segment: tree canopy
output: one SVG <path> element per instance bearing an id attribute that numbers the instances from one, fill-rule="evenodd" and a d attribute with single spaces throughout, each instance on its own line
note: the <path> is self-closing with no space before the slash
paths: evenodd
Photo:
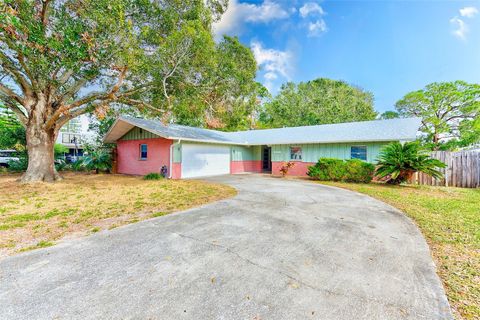
<path id="1" fill-rule="evenodd" d="M 0 149 L 15 149 L 21 151 L 23 151 L 26 143 L 25 139 L 25 129 L 18 120 L 15 114 L 1 105 L 0 106 Z"/>
<path id="2" fill-rule="evenodd" d="M 266 127 L 285 127 L 311 125 L 346 122 L 352 121 L 373 120 L 377 115 L 373 107 L 373 95 L 357 87 L 350 85 L 343 81 L 320 78 L 315 80 L 296 84 L 289 82 L 283 85 L 279 93 L 270 101 L 266 102 L 260 117 L 261 124 Z"/>
<path id="3" fill-rule="evenodd" d="M 453 82 L 437 82 L 427 85 L 424 89 L 408 93 L 400 100 L 396 104 L 396 108 L 401 116 L 414 116 L 422 118 L 422 125 L 421 130 L 424 134 L 425 143 L 432 149 L 454 149 L 458 147 L 463 147 L 480 142 L 480 84 L 472 84 L 462 81 L 455 81 Z"/>
<path id="4" fill-rule="evenodd" d="M 238 126 L 248 126 L 243 119 L 255 108 L 255 96 L 258 86 L 254 81 L 256 66 L 250 51 L 233 38 L 226 38 L 216 45 L 212 31 L 212 22 L 219 18 L 226 8 L 227 0 L 168 0 L 162 1 L 128 0 L 3 0 L 0 5 L 0 101 L 13 111 L 25 128 L 30 162 L 23 181 L 54 180 L 58 177 L 53 166 L 53 144 L 60 128 L 71 119 L 85 113 L 94 113 L 101 119 L 111 107 L 132 106 L 151 116 L 160 117 L 165 121 L 189 123 L 195 120 L 200 125 L 229 129 Z"/>
<path id="5" fill-rule="evenodd" d="M 397 112 L 388 110 L 388 111 L 383 112 L 380 116 L 380 119 L 386 120 L 389 119 L 393 119 L 401 117 L 399 116 L 401 115 Z"/>
<path id="6" fill-rule="evenodd" d="M 257 72 L 257 65 L 251 50 L 240 43 L 238 38 L 225 36 L 215 47 L 216 54 L 209 57 L 208 65 L 209 71 L 204 77 L 204 83 L 201 87 L 194 84 L 182 86 L 182 90 L 178 92 L 177 99 L 178 103 L 174 107 L 174 121 L 180 124 L 203 127 L 207 127 L 224 130 L 251 129 L 253 121 L 253 116 L 260 106 L 257 97 L 262 95 L 265 89 L 254 80 Z"/>

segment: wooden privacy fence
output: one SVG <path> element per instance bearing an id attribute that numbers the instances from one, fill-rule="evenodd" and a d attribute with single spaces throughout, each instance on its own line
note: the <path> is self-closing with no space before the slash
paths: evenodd
<path id="1" fill-rule="evenodd" d="M 447 167 L 441 170 L 444 174 L 444 179 L 435 179 L 423 173 L 416 173 L 411 182 L 417 184 L 439 186 L 446 186 L 470 188 L 476 188 L 480 187 L 480 152 L 474 151 L 448 152 L 449 151 L 437 151 L 431 153 L 431 157 L 439 160 L 445 163 Z"/>

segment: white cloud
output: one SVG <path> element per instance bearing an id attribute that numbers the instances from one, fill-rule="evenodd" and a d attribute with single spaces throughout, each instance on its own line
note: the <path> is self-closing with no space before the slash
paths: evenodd
<path id="1" fill-rule="evenodd" d="M 319 17 L 323 17 L 326 13 L 323 9 L 318 3 L 314 2 L 306 2 L 299 10 L 300 15 L 302 18 L 306 18 L 310 16 L 315 16 L 319 19 L 313 20 L 315 19 L 307 19 L 308 23 L 302 24 L 307 27 L 309 37 L 316 37 L 327 31 L 327 27 L 326 23 L 324 19 Z"/>
<path id="2" fill-rule="evenodd" d="M 456 16 L 451 19 L 450 18 L 450 22 L 455 28 L 452 32 L 453 35 L 462 40 L 466 40 L 467 39 L 467 35 L 469 32 L 469 27 L 465 20 L 457 16 Z M 479 12 L 477 8 L 472 6 L 470 7 L 466 7 L 459 9 L 459 12 L 461 17 L 470 18 L 474 18 Z"/>
<path id="3" fill-rule="evenodd" d="M 274 81 L 280 76 L 287 80 L 290 80 L 290 76 L 292 69 L 292 55 L 290 52 L 286 51 L 277 50 L 269 48 L 264 48 L 261 42 L 256 41 L 252 41 L 251 48 L 253 52 L 258 65 L 261 68 L 265 71 L 263 77 L 265 81 L 264 84 L 271 92 L 273 91 Z"/>
<path id="4" fill-rule="evenodd" d="M 318 36 L 327 31 L 327 27 L 325 21 L 322 19 L 320 19 L 315 22 L 310 22 L 308 25 L 308 36 L 310 37 L 314 37 Z"/>
<path id="5" fill-rule="evenodd" d="M 304 18 L 312 14 L 317 14 L 321 16 L 325 14 L 324 10 L 322 8 L 318 3 L 312 2 L 307 2 L 309 3 L 305 3 L 300 9 L 300 16 Z"/>
<path id="6" fill-rule="evenodd" d="M 278 77 L 276 73 L 272 72 L 268 72 L 264 74 L 264 78 L 269 81 L 272 81 L 277 79 Z"/>
<path id="7" fill-rule="evenodd" d="M 477 13 L 478 15 L 478 9 L 475 7 L 465 7 L 459 10 L 461 16 L 464 17 L 473 18 Z"/>
<path id="8" fill-rule="evenodd" d="M 263 23 L 278 19 L 283 19 L 288 17 L 289 13 L 285 10 L 277 3 L 270 0 L 266 0 L 260 5 L 251 4 L 243 3 L 239 4 L 239 5 L 245 13 L 245 17 L 246 21 L 253 22 L 263 22 Z"/>
<path id="9" fill-rule="evenodd" d="M 274 20 L 278 20 L 287 18 L 296 10 L 286 10 L 279 4 L 271 0 L 265 0 L 259 4 L 243 3 L 236 0 L 230 0 L 227 10 L 223 15 L 220 21 L 214 24 L 214 29 L 216 34 L 219 35 L 234 33 L 239 35 L 243 22 L 256 23 L 267 23 Z"/>
<path id="10" fill-rule="evenodd" d="M 454 25 L 455 26 L 455 30 L 451 33 L 457 37 L 462 40 L 466 40 L 467 33 L 469 32 L 469 29 L 467 24 L 461 19 L 457 17 L 455 17 L 450 20 L 450 23 Z"/>

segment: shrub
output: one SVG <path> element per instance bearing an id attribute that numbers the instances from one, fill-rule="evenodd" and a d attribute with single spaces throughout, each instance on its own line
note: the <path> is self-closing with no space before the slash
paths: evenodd
<path id="1" fill-rule="evenodd" d="M 14 160 L 8 161 L 8 171 L 15 172 L 21 172 L 26 171 L 26 170 L 28 166 L 28 157 L 25 155 L 27 154 L 22 154 L 17 157 L 19 158 L 18 160 Z"/>
<path id="2" fill-rule="evenodd" d="M 309 167 L 307 174 L 311 177 L 317 180 L 326 181 L 342 181 L 346 174 L 345 164 L 343 160 L 330 158 L 320 158 L 317 163 L 313 166 Z"/>
<path id="3" fill-rule="evenodd" d="M 146 175 L 142 178 L 145 180 L 159 180 L 163 179 L 163 176 L 161 174 L 157 173 L 150 173 Z"/>
<path id="4" fill-rule="evenodd" d="M 287 162 L 283 164 L 279 171 L 280 171 L 283 177 L 285 177 L 288 173 L 288 171 L 296 164 L 293 162 Z"/>
<path id="5" fill-rule="evenodd" d="M 57 171 L 64 171 L 70 169 L 70 167 L 68 163 L 63 159 L 58 159 L 56 160 L 55 161 L 55 167 Z"/>
<path id="6" fill-rule="evenodd" d="M 65 146 L 61 144 L 55 143 L 54 146 L 54 152 L 55 158 L 63 157 L 65 153 L 68 153 L 69 149 Z"/>
<path id="7" fill-rule="evenodd" d="M 357 159 L 346 160 L 346 174 L 345 181 L 349 182 L 353 182 L 370 183 L 374 175 L 375 170 L 375 166 L 373 164 Z"/>
<path id="8" fill-rule="evenodd" d="M 443 174 L 437 169 L 447 167 L 444 163 L 436 159 L 431 158 L 427 152 L 421 148 L 418 142 L 407 142 L 403 144 L 396 142 L 392 142 L 385 147 L 381 152 L 379 158 L 378 166 L 376 171 L 376 175 L 381 178 L 387 178 L 387 183 L 394 184 L 399 184 L 408 181 L 415 172 L 422 172 L 437 179 L 442 178 Z"/>
<path id="9" fill-rule="evenodd" d="M 71 169 L 74 171 L 84 171 L 86 170 L 85 165 L 83 159 L 81 161 L 80 159 L 76 161 L 71 163 Z"/>
<path id="10" fill-rule="evenodd" d="M 83 159 L 83 165 L 89 170 L 94 170 L 97 174 L 101 171 L 111 172 L 112 165 L 112 161 L 110 152 L 103 150 L 94 150 L 87 155 Z"/>
<path id="11" fill-rule="evenodd" d="M 327 158 L 321 158 L 314 166 L 310 166 L 307 174 L 314 179 L 324 181 L 340 181 L 353 182 L 368 183 L 372 180 L 375 168 L 373 164 L 357 159 L 346 160 Z"/>

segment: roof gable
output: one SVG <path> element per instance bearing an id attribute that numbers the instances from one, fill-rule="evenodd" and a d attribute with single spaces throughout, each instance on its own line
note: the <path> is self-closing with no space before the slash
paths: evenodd
<path id="1" fill-rule="evenodd" d="M 138 140 L 142 139 L 159 138 L 159 136 L 147 130 L 138 127 L 134 127 L 119 139 L 120 140 Z"/>

